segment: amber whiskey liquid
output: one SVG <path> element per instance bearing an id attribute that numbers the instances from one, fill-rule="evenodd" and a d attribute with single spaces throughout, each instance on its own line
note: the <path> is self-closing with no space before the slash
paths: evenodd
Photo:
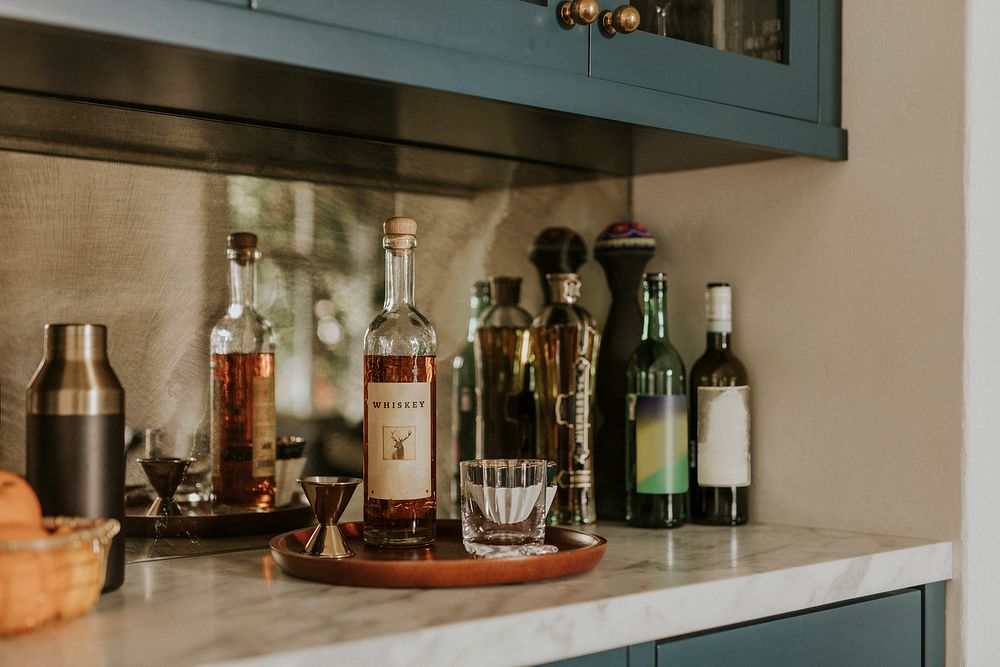
<path id="1" fill-rule="evenodd" d="M 434 541 L 436 532 L 436 358 L 432 356 L 396 356 L 366 355 L 364 361 L 365 412 L 364 417 L 364 539 L 367 544 L 389 547 L 407 547 L 428 545 Z"/>
<path id="2" fill-rule="evenodd" d="M 213 394 L 212 399 L 213 457 L 213 491 L 218 502 L 236 507 L 268 508 L 274 505 L 276 488 L 275 471 L 276 433 L 274 399 L 274 353 L 232 353 L 212 355 Z"/>
<path id="3" fill-rule="evenodd" d="M 481 379 L 479 383 L 480 400 L 478 436 L 480 443 L 476 454 L 481 458 L 535 458 L 534 423 L 534 405 L 527 377 L 531 346 L 528 328 L 502 327 L 484 327 L 476 331 Z"/>

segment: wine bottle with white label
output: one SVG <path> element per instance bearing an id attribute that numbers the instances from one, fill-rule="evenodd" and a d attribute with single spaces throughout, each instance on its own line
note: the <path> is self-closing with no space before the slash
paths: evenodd
<path id="1" fill-rule="evenodd" d="M 749 490 L 751 479 L 750 456 L 750 390 L 746 370 L 732 350 L 732 290 L 728 283 L 709 283 L 706 293 L 707 349 L 691 368 L 690 411 L 690 498 L 691 518 L 694 523 L 717 525 L 742 525 L 748 521 Z"/>
<path id="2" fill-rule="evenodd" d="M 627 494 L 626 521 L 630 526 L 671 528 L 683 525 L 686 519 L 686 496 L 689 485 L 688 473 L 687 410 L 685 370 L 681 357 L 669 341 L 667 323 L 667 279 L 665 273 L 646 273 L 643 277 L 643 329 L 641 341 L 631 355 L 626 368 L 626 490 Z"/>
<path id="3" fill-rule="evenodd" d="M 367 544 L 383 547 L 408 547 L 428 545 L 434 541 L 436 533 L 436 492 L 435 473 L 436 451 L 436 335 L 431 323 L 415 308 L 413 255 L 416 247 L 416 222 L 409 218 L 393 217 L 385 221 L 383 244 L 386 262 L 384 307 L 368 327 L 364 339 L 364 540 Z"/>

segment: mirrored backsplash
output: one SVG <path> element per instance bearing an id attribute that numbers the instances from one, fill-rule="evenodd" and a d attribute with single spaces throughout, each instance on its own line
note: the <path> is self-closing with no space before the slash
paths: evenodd
<path id="1" fill-rule="evenodd" d="M 542 301 L 535 270 L 526 255 L 533 236 L 545 226 L 571 226 L 590 244 L 604 226 L 628 214 L 628 182 L 624 179 L 587 177 L 580 180 L 545 173 L 550 168 L 479 156 L 460 156 L 467 168 L 449 178 L 457 160 L 427 148 L 394 148 L 394 167 L 426 176 L 418 189 L 408 180 L 329 178 L 310 171 L 308 181 L 247 175 L 248 168 L 152 166 L 130 162 L 0 151 L 0 222 L 6 242 L 0 257 L 0 417 L 0 468 L 24 470 L 24 392 L 42 353 L 42 326 L 48 322 L 94 322 L 108 325 L 110 359 L 127 392 L 127 424 L 131 429 L 160 428 L 179 454 L 187 453 L 206 410 L 209 332 L 228 300 L 226 238 L 232 230 L 258 233 L 264 257 L 259 273 L 258 306 L 273 323 L 278 339 L 276 396 L 279 434 L 306 437 L 313 472 L 361 473 L 362 336 L 383 299 L 382 219 L 404 214 L 419 221 L 416 273 L 417 304 L 436 326 L 439 344 L 438 488 L 445 492 L 455 463 L 450 444 L 451 359 L 465 341 L 469 315 L 469 291 L 473 281 L 493 275 L 523 276 L 523 306 L 537 314 Z M 601 270 L 591 259 L 583 267 L 584 305 L 602 321 L 610 301 Z M 470 173 L 487 173 L 485 188 L 468 187 Z"/>

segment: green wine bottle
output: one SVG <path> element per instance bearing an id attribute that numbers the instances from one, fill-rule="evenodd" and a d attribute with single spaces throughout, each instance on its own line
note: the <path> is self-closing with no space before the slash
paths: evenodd
<path id="1" fill-rule="evenodd" d="M 710 283 L 706 291 L 707 349 L 691 368 L 690 451 L 691 468 L 690 481 L 691 518 L 694 523 L 717 525 L 740 525 L 747 523 L 750 479 L 750 421 L 748 376 L 743 365 L 733 352 L 731 347 L 732 315 L 731 287 L 725 283 Z"/>
<path id="2" fill-rule="evenodd" d="M 643 279 L 643 338 L 630 357 L 626 372 L 626 481 L 627 499 L 626 523 L 631 526 L 669 528 L 682 526 L 686 519 L 686 494 L 688 490 L 688 438 L 685 372 L 683 361 L 669 340 L 667 328 L 667 279 L 665 273 L 645 273 Z"/>
<path id="3" fill-rule="evenodd" d="M 474 356 L 474 342 L 479 317 L 491 304 L 489 283 L 485 281 L 476 281 L 471 289 L 471 312 L 466 342 L 453 360 L 451 415 L 451 425 L 452 445 L 456 463 L 453 484 L 457 485 L 458 475 L 458 461 L 476 458 L 476 417 L 477 409 L 476 378 Z M 457 487 L 453 490 L 457 494 Z"/>

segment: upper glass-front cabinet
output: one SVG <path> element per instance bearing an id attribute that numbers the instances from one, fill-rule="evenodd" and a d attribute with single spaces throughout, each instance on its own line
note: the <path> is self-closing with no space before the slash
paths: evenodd
<path id="1" fill-rule="evenodd" d="M 819 0 L 632 0 L 631 5 L 638 13 L 638 29 L 632 32 L 610 28 L 603 15 L 592 29 L 591 46 L 591 76 L 720 103 L 813 121 L 818 119 Z M 601 8 L 613 13 L 621 7 Z"/>
<path id="2" fill-rule="evenodd" d="M 784 41 L 784 28 L 786 24 L 787 8 L 785 0 L 632 0 L 629 4 L 639 12 L 638 30 L 660 36 L 684 41 L 774 62 L 787 63 Z"/>
<path id="3" fill-rule="evenodd" d="M 818 121 L 820 4 L 831 0 L 588 0 L 425 0 L 414 2 L 386 0 L 257 0 L 257 10 L 418 42 L 472 54 L 583 75 L 702 100 L 811 121 Z M 475 66 L 463 68 L 461 77 L 475 71 Z"/>

